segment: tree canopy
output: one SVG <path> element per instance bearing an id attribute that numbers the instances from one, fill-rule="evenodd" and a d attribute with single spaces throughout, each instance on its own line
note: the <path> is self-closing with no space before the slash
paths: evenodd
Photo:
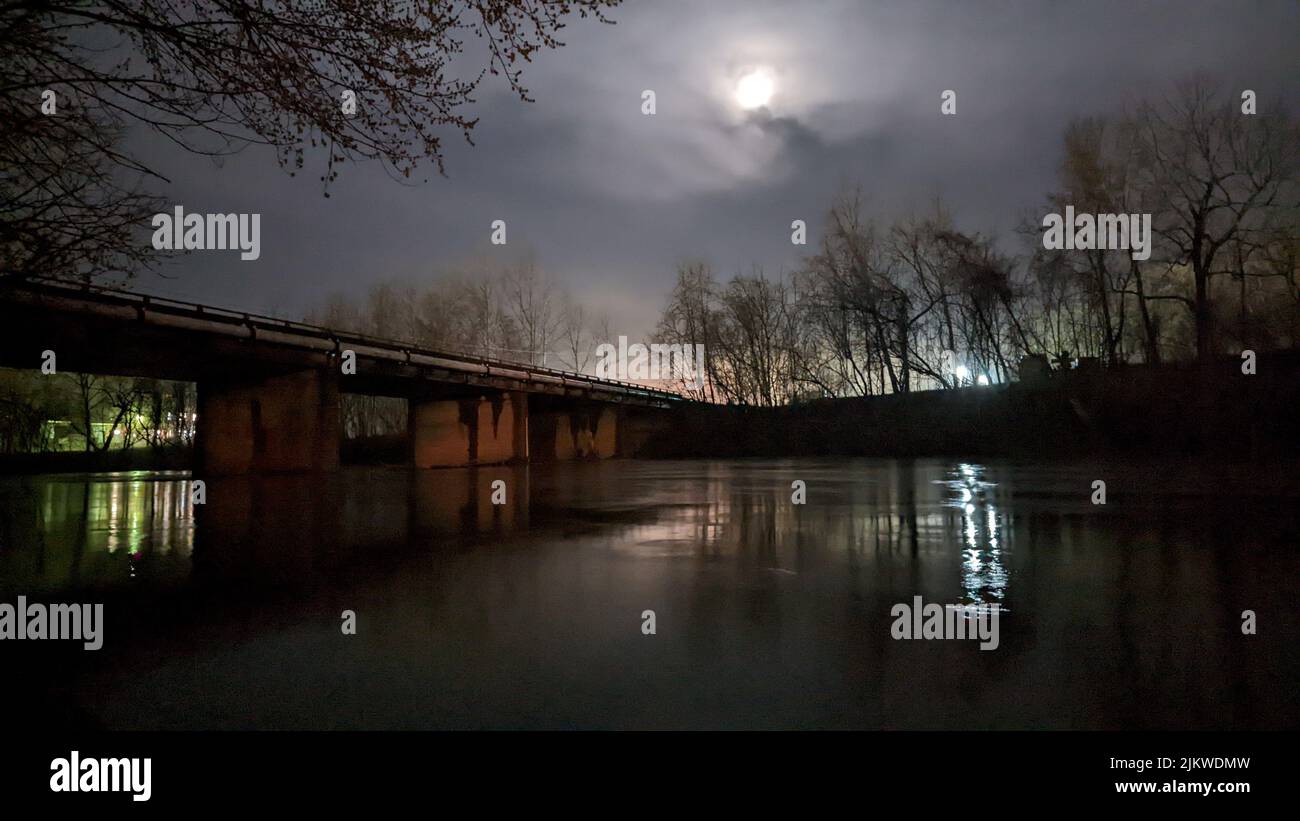
<path id="1" fill-rule="evenodd" d="M 442 172 L 444 139 L 449 132 L 469 139 L 478 120 L 470 112 L 476 90 L 487 75 L 501 75 L 521 100 L 530 100 L 521 71 L 540 52 L 564 45 L 558 36 L 571 16 L 609 22 L 604 13 L 621 0 L 319 0 L 301 3 L 260 0 L 116 0 L 53 2 L 22 0 L 0 4 L 0 268 L 0 274 L 83 276 L 149 264 L 150 248 L 131 241 L 131 231 L 155 208 L 147 183 L 167 181 L 148 159 L 123 150 L 126 129 L 142 127 L 196 154 L 217 156 L 254 144 L 270 147 L 291 175 L 305 169 L 309 153 L 324 155 L 319 177 L 324 191 L 348 160 L 376 159 L 404 179 L 427 161 Z M 482 55 L 469 53 L 472 42 L 485 47 Z"/>

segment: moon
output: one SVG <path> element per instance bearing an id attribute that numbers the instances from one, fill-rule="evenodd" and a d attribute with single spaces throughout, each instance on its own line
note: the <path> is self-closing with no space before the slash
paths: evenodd
<path id="1" fill-rule="evenodd" d="M 736 90 L 736 100 L 740 107 L 747 110 L 753 110 L 765 106 L 770 102 L 775 89 L 773 79 L 768 71 L 757 69 L 746 74 L 740 78 Z"/>

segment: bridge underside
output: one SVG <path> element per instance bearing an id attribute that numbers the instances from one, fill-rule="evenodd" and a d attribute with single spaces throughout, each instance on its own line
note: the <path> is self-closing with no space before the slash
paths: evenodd
<path id="1" fill-rule="evenodd" d="M 22 303 L 0 300 L 0 367 L 39 369 L 44 351 L 56 352 L 57 371 L 187 381 L 197 384 L 196 476 L 337 469 L 341 432 L 340 394 L 347 393 L 402 397 L 408 401 L 409 461 L 417 467 L 448 467 L 634 456 L 637 438 L 622 435 L 626 418 L 638 420 L 630 429 L 642 430 L 645 417 L 662 418 L 662 410 L 619 394 L 619 387 L 513 373 L 511 368 L 494 366 L 470 372 L 453 362 L 445 368 L 415 360 L 356 351 L 356 373 L 342 373 L 338 344 L 319 343 L 313 348 L 288 343 L 275 328 L 217 333 L 200 331 L 194 318 L 145 320 L 140 310 L 70 315 L 58 300 Z"/>
<path id="2" fill-rule="evenodd" d="M 598 401 L 547 396 L 519 391 L 466 391 L 459 388 L 440 395 L 430 391 L 408 398 L 408 439 L 411 464 L 419 468 L 449 467 L 612 458 L 631 454 L 619 430 L 630 409 Z M 339 467 L 340 388 L 349 378 L 324 370 L 311 370 L 239 381 L 225 380 L 199 381 L 198 434 L 196 446 L 196 472 L 212 475 L 264 472 L 330 470 Z"/>
<path id="3" fill-rule="evenodd" d="M 195 475 L 216 475 L 261 472 L 327 470 L 338 468 L 340 428 L 338 380 L 322 371 L 302 371 L 285 375 L 237 381 L 227 378 L 199 382 L 195 455 Z"/>
<path id="4" fill-rule="evenodd" d="M 619 422 L 625 411 L 605 403 L 550 398 L 516 391 L 454 399 L 438 399 L 411 402 L 408 420 L 413 464 L 418 467 L 435 467 L 608 458 L 627 454 L 619 449 Z"/>

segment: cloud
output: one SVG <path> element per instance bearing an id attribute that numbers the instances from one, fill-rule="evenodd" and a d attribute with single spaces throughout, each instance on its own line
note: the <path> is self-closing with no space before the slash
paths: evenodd
<path id="1" fill-rule="evenodd" d="M 1062 131 L 1071 117 L 1115 111 L 1137 95 L 1161 93 L 1195 70 L 1259 91 L 1262 100 L 1295 94 L 1296 59 L 1290 40 L 1298 18 L 1295 4 L 1091 2 L 1087 4 L 903 2 L 873 6 L 847 0 L 816 4 L 715 0 L 629 4 L 613 13 L 617 26 L 577 23 L 565 29 L 566 48 L 538 55 L 524 76 L 536 104 L 523 104 L 504 87 L 488 85 L 479 95 L 474 148 L 447 135 L 448 176 L 415 187 L 396 184 L 375 163 L 346 169 L 327 201 L 311 172 L 290 180 L 261 151 L 247 150 L 218 167 L 198 157 L 165 154 L 175 185 L 169 197 L 196 211 L 262 211 L 263 258 L 254 264 L 197 254 L 174 269 L 175 283 L 141 282 L 249 309 L 305 310 L 335 289 L 358 294 L 385 277 L 419 279 L 485 243 L 492 219 L 507 219 L 511 240 L 534 247 L 542 263 L 606 305 L 621 331 L 633 335 L 650 330 L 680 260 L 703 257 L 725 274 L 759 265 L 771 271 L 797 264 L 800 250 L 789 245 L 789 221 L 801 217 L 815 231 L 838 189 L 859 183 L 877 213 L 917 211 L 942 193 L 964 228 L 1009 233 L 1022 210 L 1039 202 L 1054 183 Z M 758 65 L 772 71 L 777 87 L 769 111 L 744 112 L 734 103 L 735 82 Z M 950 87 L 958 93 L 958 116 L 939 115 L 940 92 Z M 641 114 L 641 92 L 656 91 L 657 114 Z M 146 151 L 169 152 L 164 145 L 146 141 Z"/>

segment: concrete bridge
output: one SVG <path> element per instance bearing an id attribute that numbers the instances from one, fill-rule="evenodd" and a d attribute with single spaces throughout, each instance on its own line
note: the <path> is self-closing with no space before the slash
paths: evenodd
<path id="1" fill-rule="evenodd" d="M 45 280 L 0 281 L 0 367 L 40 369 L 44 350 L 55 352 L 58 371 L 190 381 L 197 384 L 196 475 L 337 469 L 339 463 L 340 393 L 402 397 L 408 401 L 408 436 L 412 462 L 417 468 L 632 456 L 666 409 L 681 401 L 679 394 L 552 369 L 425 349 L 401 342 L 108 288 Z M 348 350 L 355 356 L 355 372 L 343 373 Z"/>

